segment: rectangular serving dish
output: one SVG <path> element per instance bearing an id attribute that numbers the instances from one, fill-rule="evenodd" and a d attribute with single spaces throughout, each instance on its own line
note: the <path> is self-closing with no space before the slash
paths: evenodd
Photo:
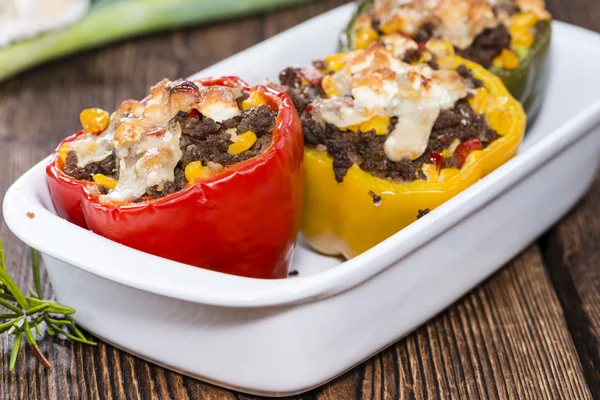
<path id="1" fill-rule="evenodd" d="M 75 320 L 100 338 L 138 356 L 190 376 L 244 392 L 267 395 L 286 395 L 305 391 L 327 382 L 411 332 L 501 267 L 565 214 L 590 187 L 598 166 L 600 145 L 600 80 L 595 79 L 600 59 L 600 35 L 555 21 L 551 58 L 551 77 L 541 113 L 529 131 L 517 156 L 482 180 L 381 244 L 350 261 L 319 255 L 307 248 L 300 238 L 292 267 L 300 275 L 286 280 L 267 281 L 231 276 L 176 263 L 122 246 L 57 217 L 45 182 L 45 159 L 21 177 L 7 192 L 2 210 L 8 226 L 21 240 L 42 252 L 57 298 L 78 310 Z M 305 65 L 336 50 L 336 32 L 341 31 L 355 7 L 349 4 L 315 18 L 193 76 L 239 75 L 253 84 L 276 79 L 278 72 L 288 65 Z M 36 215 L 32 220 L 26 216 L 29 211 Z"/>

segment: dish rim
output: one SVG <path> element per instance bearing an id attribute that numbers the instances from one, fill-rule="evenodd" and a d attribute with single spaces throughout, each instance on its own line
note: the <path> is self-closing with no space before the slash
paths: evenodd
<path id="1" fill-rule="evenodd" d="M 68 222 L 47 209 L 36 193 L 41 175 L 45 181 L 45 167 L 51 156 L 38 163 L 17 180 L 6 193 L 3 205 L 4 217 L 9 228 L 18 238 L 41 252 L 86 272 L 129 287 L 171 298 L 196 303 L 235 308 L 284 306 L 329 297 L 346 291 L 381 273 L 425 245 L 489 203 L 512 186 L 521 181 L 551 158 L 585 136 L 593 126 L 600 124 L 600 97 L 565 122 L 481 180 L 410 225 L 366 252 L 334 268 L 313 275 L 281 280 L 264 280 L 240 277 L 194 267 L 158 257 L 116 243 Z M 599 34 L 555 20 L 553 23 L 558 30 L 575 31 L 600 39 Z M 240 56 L 285 35 L 289 35 L 296 27 L 235 55 Z M 91 246 L 103 257 L 88 257 Z M 31 211 L 37 216 L 29 223 L 24 215 Z M 51 229 L 60 229 L 61 235 L 43 234 Z M 340 10 L 346 5 L 317 17 L 313 21 Z"/>

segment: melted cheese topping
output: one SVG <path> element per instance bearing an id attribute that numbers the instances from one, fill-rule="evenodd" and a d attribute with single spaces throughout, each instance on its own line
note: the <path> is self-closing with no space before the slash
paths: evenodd
<path id="1" fill-rule="evenodd" d="M 534 13 L 542 20 L 547 20 L 551 19 L 551 15 L 546 9 L 544 0 L 514 0 L 516 5 L 521 11 L 525 12 L 529 11 Z"/>
<path id="2" fill-rule="evenodd" d="M 88 163 L 99 162 L 111 155 L 112 151 L 112 137 L 105 135 L 97 136 L 88 132 L 85 136 L 80 139 L 69 144 L 69 149 L 75 152 L 78 161 L 77 166 L 80 168 L 84 168 Z"/>
<path id="3" fill-rule="evenodd" d="M 439 4 L 435 9 L 435 17 L 439 18 L 440 22 L 433 33 L 437 37 L 441 37 L 450 42 L 459 49 L 467 49 L 473 42 L 475 37 L 481 33 L 487 28 L 492 28 L 498 25 L 498 24 L 491 6 L 486 0 L 440 0 Z"/>
<path id="4" fill-rule="evenodd" d="M 107 195 L 99 197 L 101 201 L 130 201 L 140 197 L 146 192 L 147 188 L 158 185 L 158 191 L 162 190 L 165 183 L 174 181 L 174 170 L 182 155 L 179 145 L 181 130 L 179 124 L 171 124 L 166 128 L 153 128 L 134 120 L 125 122 L 119 127 L 129 126 L 123 130 L 126 135 L 120 135 L 121 128 L 116 133 L 113 141 L 119 162 L 119 179 L 116 187 Z"/>
<path id="5" fill-rule="evenodd" d="M 425 151 L 432 128 L 441 110 L 453 108 L 456 101 L 467 96 L 467 91 L 463 79 L 456 71 L 434 70 L 425 64 L 409 65 L 396 58 L 380 44 L 372 44 L 367 50 L 354 52 L 354 57 L 338 72 L 331 76 L 331 82 L 338 90 L 339 95 L 313 101 L 312 115 L 318 121 L 330 123 L 341 129 L 347 129 L 378 116 L 386 118 L 398 117 L 398 122 L 393 131 L 389 133 L 384 146 L 385 153 L 391 161 L 413 160 L 421 156 Z"/>
<path id="6" fill-rule="evenodd" d="M 217 122 L 221 122 L 239 115 L 240 111 L 236 101 L 236 97 L 230 89 L 222 87 L 215 87 L 201 88 L 197 109 L 203 114 Z"/>
<path id="7" fill-rule="evenodd" d="M 495 13 L 494 6 L 505 4 L 514 5 L 523 12 L 533 12 L 542 20 L 547 20 L 551 18 L 550 14 L 545 10 L 545 0 L 375 0 L 372 16 L 379 20 L 379 24 L 386 36 L 394 32 L 401 32 L 410 36 L 414 36 L 422 26 L 428 23 L 432 23 L 434 27 L 433 36 L 449 41 L 456 47 L 463 50 L 469 47 L 477 36 L 488 28 L 493 28 L 501 24 L 509 25 L 510 17 L 502 11 Z M 357 23 L 357 29 L 365 29 L 370 23 L 370 17 L 360 17 Z"/>
<path id="8" fill-rule="evenodd" d="M 413 40 L 397 32 L 393 32 L 381 38 L 382 43 L 387 49 L 391 51 L 393 55 L 397 58 L 403 58 L 407 51 L 412 50 L 417 50 L 419 47 L 417 43 Z"/>
<path id="9" fill-rule="evenodd" d="M 180 112 L 188 112 L 195 108 L 205 116 L 219 122 L 237 116 L 241 113 L 235 97 L 240 95 L 239 90 L 216 86 L 204 87 L 193 82 L 180 80 L 172 82 L 165 79 L 152 87 L 150 96 L 140 102 L 135 100 L 124 101 L 118 110 L 113 113 L 108 128 L 99 135 L 87 134 L 80 139 L 70 143 L 69 150 L 75 151 L 78 159 L 78 167 L 83 168 L 89 163 L 101 161 L 114 152 L 118 161 L 119 177 L 116 187 L 107 194 L 99 197 L 100 202 L 104 203 L 132 201 L 144 195 L 150 187 L 157 186 L 157 190 L 161 191 L 166 183 L 175 181 L 174 170 L 182 155 L 179 143 L 181 132 L 179 122 L 171 121 Z"/>

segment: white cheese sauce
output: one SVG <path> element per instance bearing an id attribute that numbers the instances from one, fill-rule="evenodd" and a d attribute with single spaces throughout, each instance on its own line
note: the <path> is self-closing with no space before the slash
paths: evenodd
<path id="1" fill-rule="evenodd" d="M 403 0 L 375 0 L 373 11 L 374 16 L 378 19 L 382 27 L 389 26 L 398 29 L 403 33 L 412 36 L 416 35 L 420 28 L 427 23 L 433 23 L 433 36 L 448 41 L 458 48 L 463 50 L 471 46 L 476 37 L 486 29 L 496 27 L 501 24 L 508 25 L 511 18 L 502 12 L 494 12 L 494 6 L 505 4 L 516 6 L 521 12 L 533 12 L 542 20 L 547 20 L 551 18 L 550 14 L 545 10 L 545 0 Z M 387 36 L 394 36 L 396 34 L 386 35 L 381 39 L 385 42 Z M 359 24 L 364 24 L 366 20 L 361 20 Z M 395 52 L 396 56 L 403 56 Z"/>
<path id="2" fill-rule="evenodd" d="M 398 121 L 393 131 L 388 134 L 383 149 L 391 161 L 413 160 L 421 156 L 426 149 L 433 126 L 441 110 L 453 108 L 457 101 L 467 96 L 468 92 L 463 79 L 456 71 L 434 70 L 425 64 L 411 65 L 402 62 L 380 44 L 374 44 L 365 50 L 353 53 L 354 58 L 347 63 L 342 70 L 334 74 L 331 79 L 342 95 L 316 100 L 313 104 L 313 116 L 317 121 L 330 123 L 341 129 L 357 125 L 367 121 L 376 116 L 387 118 L 397 117 Z M 407 41 L 407 46 L 413 46 Z"/>
<path id="3" fill-rule="evenodd" d="M 219 122 L 232 118 L 241 113 L 235 97 L 241 95 L 240 90 L 217 86 L 205 87 L 193 82 L 180 80 L 173 82 L 164 80 L 152 87 L 150 96 L 141 102 L 130 100 L 124 101 L 118 110 L 112 114 L 108 128 L 100 134 L 86 134 L 79 139 L 70 143 L 69 148 L 77 154 L 78 167 L 83 168 L 90 163 L 101 161 L 114 152 L 118 164 L 119 178 L 116 187 L 106 194 L 99 197 L 100 202 L 105 203 L 132 201 L 143 196 L 149 188 L 156 187 L 156 191 L 162 191 L 165 184 L 175 180 L 174 171 L 182 156 L 182 152 L 179 144 L 182 132 L 180 124 L 172 119 L 180 112 L 188 112 L 195 108 L 203 115 Z"/>

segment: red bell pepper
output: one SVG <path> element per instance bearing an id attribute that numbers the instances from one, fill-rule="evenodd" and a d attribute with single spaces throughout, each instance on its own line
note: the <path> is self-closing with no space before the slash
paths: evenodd
<path id="1" fill-rule="evenodd" d="M 461 168 L 466 160 L 469 154 L 474 151 L 478 150 L 482 150 L 482 145 L 480 139 L 476 138 L 473 138 L 461 143 L 455 150 L 454 155 L 457 161 L 459 169 Z"/>
<path id="2" fill-rule="evenodd" d="M 121 205 L 102 205 L 89 189 L 93 182 L 74 179 L 63 171 L 63 162 L 59 155 L 59 146 L 46 170 L 50 191 L 59 216 L 107 238 L 139 250 L 172 260 L 225 273 L 257 278 L 286 278 L 300 221 L 304 174 L 302 129 L 298 116 L 288 95 L 263 86 L 251 88 L 237 77 L 199 80 L 205 86 L 217 85 L 241 88 L 244 92 L 259 91 L 270 106 L 278 111 L 272 144 L 264 153 L 243 162 L 226 167 L 206 179 L 192 183 L 182 190 L 162 198 Z M 62 141 L 61 145 L 78 137 L 80 132 Z"/>

